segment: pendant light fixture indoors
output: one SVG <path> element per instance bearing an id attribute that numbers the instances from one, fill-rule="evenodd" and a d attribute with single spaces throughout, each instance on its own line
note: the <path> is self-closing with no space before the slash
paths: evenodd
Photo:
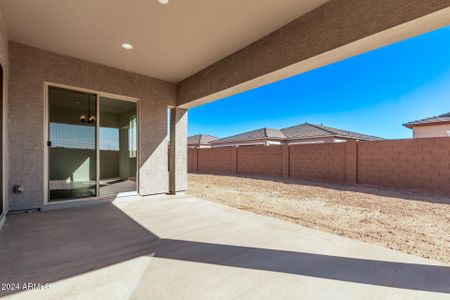
<path id="1" fill-rule="evenodd" d="M 91 104 L 91 95 L 87 95 L 88 97 L 88 112 L 87 117 L 85 114 L 81 114 L 80 117 L 80 121 L 83 123 L 93 123 L 97 120 L 96 119 L 95 115 L 91 115 L 91 110 L 90 112 Z"/>

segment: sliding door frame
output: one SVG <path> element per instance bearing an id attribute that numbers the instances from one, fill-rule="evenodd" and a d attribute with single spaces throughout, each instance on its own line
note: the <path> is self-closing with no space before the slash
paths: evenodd
<path id="1" fill-rule="evenodd" d="M 56 205 L 64 203 L 83 202 L 94 200 L 99 200 L 115 198 L 111 196 L 103 196 L 99 195 L 100 163 L 99 135 L 100 131 L 100 114 L 99 110 L 100 106 L 100 98 L 103 97 L 132 102 L 136 103 L 137 131 L 137 143 L 136 166 L 136 191 L 139 195 L 139 182 L 140 174 L 139 170 L 140 162 L 141 125 L 140 114 L 140 99 L 138 98 L 104 92 L 95 90 L 87 89 L 61 84 L 45 81 L 44 86 L 44 138 L 43 142 L 44 146 L 44 172 L 43 176 L 44 182 L 44 206 Z M 54 87 L 69 90 L 88 93 L 96 95 L 96 175 L 96 196 L 94 197 L 76 199 L 72 199 L 50 202 L 49 199 L 49 148 L 46 143 L 49 139 L 49 105 L 48 92 L 50 87 Z"/>
<path id="2" fill-rule="evenodd" d="M 6 118 L 7 114 L 7 82 L 8 78 L 7 71 L 3 62 L 3 60 L 0 56 L 0 65 L 2 70 L 1 75 L 2 76 L 1 81 L 2 85 L 1 89 L 2 95 L 1 94 L 2 106 L 1 114 L 2 130 L 2 138 L 0 142 L 2 143 L 1 159 L 2 175 L 1 177 L 2 179 L 0 183 L 2 186 L 1 192 L 2 210 L 0 213 L 0 228 L 1 228 L 6 219 L 6 216 L 8 212 L 8 205 L 7 198 L 8 200 L 7 183 L 7 179 L 9 174 L 7 174 L 7 149 L 7 122 Z"/>

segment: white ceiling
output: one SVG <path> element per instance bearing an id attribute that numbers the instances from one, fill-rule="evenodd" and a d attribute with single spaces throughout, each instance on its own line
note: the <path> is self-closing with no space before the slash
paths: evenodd
<path id="1" fill-rule="evenodd" d="M 0 5 L 10 39 L 28 45 L 59 53 L 174 82 L 178 82 L 224 57 L 253 42 L 311 10 L 326 2 L 326 0 L 170 0 L 169 4 L 163 5 L 156 0 L 0 0 Z M 134 49 L 128 51 L 119 47 L 124 41 L 134 45 Z"/>

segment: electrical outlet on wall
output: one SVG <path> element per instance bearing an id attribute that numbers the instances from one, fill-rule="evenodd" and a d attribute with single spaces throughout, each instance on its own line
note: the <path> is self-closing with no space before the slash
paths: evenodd
<path id="1" fill-rule="evenodd" d="M 13 191 L 16 193 L 23 193 L 24 189 L 22 185 L 14 185 Z"/>

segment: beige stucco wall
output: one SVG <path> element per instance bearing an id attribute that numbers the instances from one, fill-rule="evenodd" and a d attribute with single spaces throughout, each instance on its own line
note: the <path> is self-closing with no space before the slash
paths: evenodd
<path id="1" fill-rule="evenodd" d="M 413 138 L 418 138 L 439 137 L 449 137 L 450 135 L 450 124 L 443 124 L 441 125 L 436 125 L 422 126 L 414 127 L 413 130 Z"/>
<path id="2" fill-rule="evenodd" d="M 171 141 L 169 158 L 170 162 L 169 166 L 170 176 L 170 184 L 169 189 L 172 194 L 185 191 L 187 188 L 187 138 L 188 118 L 188 110 L 173 108 L 170 111 L 170 141 Z"/>
<path id="3" fill-rule="evenodd" d="M 8 189 L 12 188 L 14 184 L 23 184 L 25 193 L 19 194 L 12 193 L 10 197 L 10 209 L 21 209 L 42 207 L 44 203 L 44 128 L 44 85 L 45 81 L 109 93 L 133 97 L 140 99 L 140 144 L 139 193 L 144 195 L 168 192 L 167 113 L 167 105 L 175 105 L 175 97 L 176 89 L 174 84 L 78 59 L 52 53 L 13 42 L 9 43 L 10 70 L 9 95 L 10 102 L 8 106 L 9 110 L 8 123 L 10 127 L 9 134 L 9 159 L 10 163 Z"/>
<path id="4" fill-rule="evenodd" d="M 267 139 L 262 139 L 258 140 L 250 141 L 233 142 L 221 144 L 212 144 L 211 147 L 214 148 L 224 147 L 245 146 L 264 145 L 268 146 L 271 145 L 280 145 L 284 143 L 283 141 Z"/>
<path id="5" fill-rule="evenodd" d="M 345 142 L 346 140 L 342 138 L 328 137 L 324 137 L 320 138 L 315 138 L 307 139 L 295 140 L 289 141 L 288 145 L 305 144 L 313 144 L 330 143 L 334 143 Z"/>

